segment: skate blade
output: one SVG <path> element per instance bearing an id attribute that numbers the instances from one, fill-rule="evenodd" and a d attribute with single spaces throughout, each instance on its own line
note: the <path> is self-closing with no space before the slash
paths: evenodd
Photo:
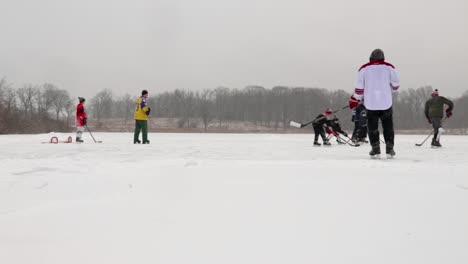
<path id="1" fill-rule="evenodd" d="M 394 155 L 388 154 L 387 155 L 387 159 L 394 159 Z"/>
<path id="2" fill-rule="evenodd" d="M 377 155 L 372 155 L 370 156 L 372 160 L 373 159 L 380 159 L 380 154 L 375 154 Z"/>

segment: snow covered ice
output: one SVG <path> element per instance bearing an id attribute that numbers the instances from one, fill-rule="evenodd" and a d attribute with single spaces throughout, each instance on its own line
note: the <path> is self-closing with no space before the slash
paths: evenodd
<path id="1" fill-rule="evenodd" d="M 415 147 L 426 135 L 396 135 L 395 159 L 370 160 L 368 145 L 354 147 L 334 144 L 331 148 L 313 147 L 313 135 L 225 134 L 150 134 L 151 145 L 133 145 L 131 133 L 94 133 L 95 138 L 104 142 L 96 145 L 87 133 L 82 144 L 40 144 L 49 140 L 51 134 L 31 135 L 0 135 L 0 262 L 9 264 L 44 263 L 50 264 L 77 263 L 181 263 L 219 264 L 234 263 L 307 263 L 334 264 L 351 263 L 368 264 L 383 263 L 468 264 L 468 136 L 442 136 L 442 149 L 431 149 L 428 141 L 421 147 Z M 58 134 L 60 141 L 72 134 Z"/>

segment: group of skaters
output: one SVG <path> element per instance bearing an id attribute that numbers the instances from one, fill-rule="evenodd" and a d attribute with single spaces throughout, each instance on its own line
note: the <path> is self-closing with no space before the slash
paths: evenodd
<path id="1" fill-rule="evenodd" d="M 371 146 L 370 156 L 375 156 L 381 153 L 380 144 L 381 140 L 378 126 L 379 120 L 382 124 L 386 155 L 395 156 L 392 99 L 392 93 L 398 90 L 400 86 L 400 76 L 393 65 L 385 61 L 384 52 L 380 49 L 376 49 L 370 54 L 369 62 L 363 65 L 359 69 L 354 91 L 349 100 L 349 108 L 353 111 L 352 120 L 355 126 L 351 138 L 342 129 L 337 117 L 333 116 L 334 112 L 329 108 L 315 118 L 312 124 L 315 133 L 314 146 L 320 146 L 319 137 L 321 137 L 325 146 L 331 145 L 330 139 L 334 136 L 339 144 L 345 144 L 351 142 L 356 145 L 360 143 L 367 143 L 367 135 Z M 447 119 L 451 116 L 454 106 L 453 102 L 444 97 L 440 96 L 437 89 L 432 92 L 431 97 L 426 103 L 424 113 L 428 121 L 432 125 L 434 130 L 432 142 L 432 147 L 441 147 L 440 140 L 441 127 L 444 120 L 444 105 L 448 105 L 445 111 Z M 137 99 L 134 113 L 135 125 L 133 144 L 149 144 L 147 122 L 150 109 L 147 105 L 148 90 L 143 90 L 141 96 Z M 79 97 L 76 114 L 76 142 L 83 142 L 82 135 L 87 123 L 87 116 L 84 108 L 85 98 Z M 138 138 L 141 131 L 142 141 Z"/>
<path id="2" fill-rule="evenodd" d="M 385 153 L 392 157 L 396 154 L 394 148 L 393 106 L 392 93 L 398 90 L 400 86 L 400 78 L 398 73 L 393 65 L 385 61 L 384 52 L 380 49 L 376 49 L 370 54 L 369 62 L 365 64 L 359 69 L 354 91 L 353 95 L 349 98 L 349 107 L 353 112 L 352 120 L 355 125 L 352 136 L 344 143 L 353 142 L 356 146 L 360 143 L 367 142 L 366 137 L 367 135 L 372 149 L 369 153 L 371 157 L 377 156 L 381 154 L 380 142 L 385 143 Z M 453 102 L 446 98 L 439 95 L 439 91 L 436 89 L 431 93 L 431 97 L 425 104 L 424 114 L 427 119 L 428 123 L 432 124 L 434 131 L 431 145 L 434 147 L 441 147 L 440 140 L 440 135 L 444 119 L 451 117 L 454 106 Z M 315 135 L 314 146 L 320 146 L 319 137 L 322 137 L 323 145 L 327 146 L 331 145 L 329 138 L 324 134 L 334 135 L 337 139 L 338 143 L 342 143 L 343 140 L 341 136 L 348 137 L 338 124 L 338 119 L 332 116 L 333 113 L 331 109 L 326 109 L 324 113 L 317 116 L 312 123 Z M 379 119 L 382 124 L 384 142 L 380 140 L 379 123 Z M 447 106 L 445 110 L 445 118 L 444 117 L 444 111 L 445 105 Z"/>
<path id="3" fill-rule="evenodd" d="M 323 145 L 318 141 L 321 136 L 324 146 L 331 146 L 330 140 L 335 137 L 338 144 L 348 144 L 350 141 L 353 145 L 358 146 L 362 143 L 368 143 L 367 138 L 367 123 L 366 110 L 363 105 L 359 105 L 356 109 L 353 109 L 352 113 L 352 117 L 351 121 L 354 122 L 354 129 L 351 138 L 342 128 L 338 117 L 333 115 L 332 109 L 328 108 L 324 111 L 324 113 L 317 116 L 312 123 L 315 135 L 314 142 L 314 146 L 319 146 Z"/>

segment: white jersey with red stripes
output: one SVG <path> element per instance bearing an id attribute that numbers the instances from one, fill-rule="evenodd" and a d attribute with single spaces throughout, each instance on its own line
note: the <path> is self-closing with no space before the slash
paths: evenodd
<path id="1" fill-rule="evenodd" d="M 389 109 L 392 105 L 392 91 L 398 90 L 400 83 L 400 79 L 399 75 L 392 64 L 382 61 L 373 61 L 362 66 L 359 70 L 358 77 L 355 86 L 355 91 L 353 96 L 357 99 L 360 100 L 364 99 L 364 104 L 367 110 L 384 110 Z"/>

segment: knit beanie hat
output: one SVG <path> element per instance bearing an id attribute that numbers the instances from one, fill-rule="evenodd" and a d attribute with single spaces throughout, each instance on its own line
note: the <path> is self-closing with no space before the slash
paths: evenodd
<path id="1" fill-rule="evenodd" d="M 375 49 L 371 54 L 369 60 L 372 61 L 383 61 L 385 60 L 384 53 L 381 49 Z"/>

